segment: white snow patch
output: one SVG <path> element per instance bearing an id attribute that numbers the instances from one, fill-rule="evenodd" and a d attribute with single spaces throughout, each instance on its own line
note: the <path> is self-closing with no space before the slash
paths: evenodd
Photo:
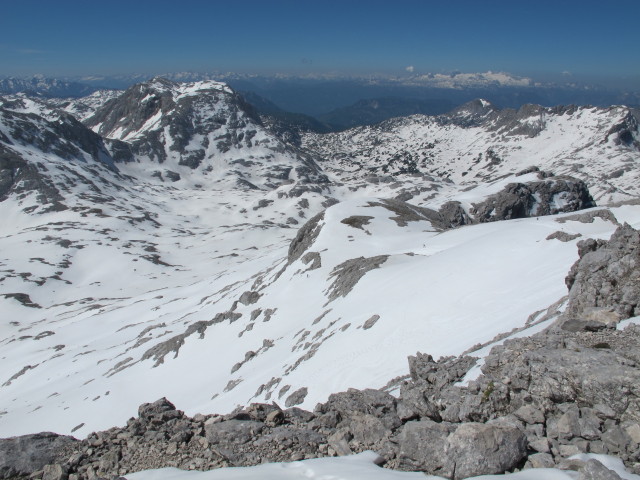
<path id="1" fill-rule="evenodd" d="M 239 467 L 225 468 L 203 472 L 187 471 L 171 468 L 144 471 L 126 475 L 129 480 L 253 480 L 257 478 L 264 480 L 312 479 L 321 480 L 408 480 L 412 479 L 433 480 L 445 480 L 441 477 L 431 476 L 418 472 L 402 472 L 382 468 L 375 465 L 379 460 L 379 456 L 370 450 L 359 454 L 341 457 L 323 458 L 286 463 L 273 463 L 250 467 Z M 471 477 L 467 480 L 576 480 L 578 472 L 556 469 L 529 469 L 514 473 L 499 475 L 487 475 Z M 640 476 L 628 472 L 620 460 L 612 456 L 589 454 L 584 454 L 571 457 L 586 461 L 591 458 L 598 460 L 606 467 L 614 471 L 624 480 L 640 480 Z"/>

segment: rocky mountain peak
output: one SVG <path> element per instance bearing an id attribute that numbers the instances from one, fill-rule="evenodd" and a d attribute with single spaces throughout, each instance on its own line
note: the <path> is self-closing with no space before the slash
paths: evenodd
<path id="1" fill-rule="evenodd" d="M 229 182 L 243 188 L 270 188 L 298 181 L 305 183 L 326 183 L 326 179 L 309 155 L 282 140 L 265 128 L 256 112 L 240 96 L 224 83 L 212 81 L 179 83 L 159 77 L 131 87 L 121 95 L 105 104 L 85 120 L 85 124 L 104 137 L 125 142 L 129 145 L 137 161 L 147 166 L 148 177 L 175 182 L 187 178 L 201 185 L 215 181 Z"/>
<path id="2" fill-rule="evenodd" d="M 161 77 L 156 77 L 149 81 L 132 86 L 120 96 L 96 111 L 94 115 L 84 121 L 101 135 L 111 138 L 130 141 L 147 133 L 168 125 L 172 116 L 182 117 L 197 113 L 193 105 L 214 107 L 221 103 L 229 107 L 233 104 L 236 108 L 228 108 L 220 114 L 227 114 L 244 107 L 238 96 L 225 84 L 212 81 L 204 81 L 189 83 L 176 83 Z M 221 123 L 223 118 L 219 115 L 217 119 Z M 203 117 L 193 120 L 206 121 Z"/>
<path id="3" fill-rule="evenodd" d="M 492 113 L 498 110 L 490 101 L 482 99 L 475 99 L 460 106 L 448 113 L 442 116 L 442 120 L 447 120 L 458 125 L 467 126 L 478 125 Z"/>

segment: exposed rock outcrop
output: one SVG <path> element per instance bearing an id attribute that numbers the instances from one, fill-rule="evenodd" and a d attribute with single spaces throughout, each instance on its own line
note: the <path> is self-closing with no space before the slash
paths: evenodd
<path id="1" fill-rule="evenodd" d="M 350 259 L 336 266 L 332 271 L 330 275 L 333 281 L 329 288 L 328 293 L 329 303 L 341 296 L 345 297 L 355 286 L 366 273 L 377 268 L 386 261 L 390 257 L 387 255 L 380 255 L 367 258 L 361 257 Z"/>
<path id="2" fill-rule="evenodd" d="M 567 176 L 558 176 L 546 178 L 537 182 L 519 183 L 510 183 L 500 192 L 490 196 L 482 202 L 474 205 L 470 212 L 475 221 L 480 223 L 555 214 L 580 210 L 597 206 L 590 194 L 586 185 L 583 181 Z"/>
<path id="3" fill-rule="evenodd" d="M 322 228 L 322 222 L 324 219 L 324 212 L 321 212 L 313 217 L 299 229 L 297 234 L 290 244 L 288 252 L 288 264 L 292 263 L 302 256 L 313 243 L 319 234 Z"/>
<path id="4" fill-rule="evenodd" d="M 623 319 L 640 315 L 640 233 L 626 224 L 617 229 L 608 242 L 590 239 L 578 243 L 580 261 L 574 264 L 566 280 L 567 286 L 570 290 L 567 314 L 570 318 L 593 317 L 599 312 L 600 318 Z"/>
<path id="5" fill-rule="evenodd" d="M 40 433 L 5 439 L 0 439 L 0 478 L 6 479 L 16 477 L 28 476 L 33 472 L 41 470 L 48 464 L 55 464 L 59 459 L 59 453 L 65 447 L 78 441 L 73 438 L 49 432 Z"/>

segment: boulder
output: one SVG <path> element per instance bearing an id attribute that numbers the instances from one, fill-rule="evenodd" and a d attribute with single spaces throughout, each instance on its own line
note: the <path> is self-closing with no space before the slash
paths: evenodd
<path id="1" fill-rule="evenodd" d="M 517 428 L 503 425 L 472 423 L 466 423 L 460 425 L 447 439 L 446 455 L 453 464 L 453 472 L 451 477 L 453 480 L 482 475 L 497 474 L 514 469 L 527 454 L 527 442 L 525 434 Z"/>
<path id="2" fill-rule="evenodd" d="M 264 428 L 264 423 L 250 420 L 228 420 L 222 422 L 211 424 L 205 426 L 205 435 L 207 440 L 214 445 L 223 444 L 221 445 L 232 444 L 244 444 L 254 439 L 257 435 L 261 433 Z"/>
<path id="3" fill-rule="evenodd" d="M 452 424 L 445 422 L 438 423 L 430 420 L 410 421 L 403 426 L 397 438 L 399 449 L 397 462 L 399 469 L 407 471 L 421 471 L 430 474 L 452 478 L 454 472 L 453 463 L 446 453 L 447 439 L 455 428 Z"/>
<path id="4" fill-rule="evenodd" d="M 450 201 L 445 203 L 439 208 L 438 212 L 442 217 L 444 224 L 454 228 L 472 223 L 472 220 L 462 206 L 460 202 L 456 201 Z"/>
<path id="5" fill-rule="evenodd" d="M 42 480 L 67 480 L 68 474 L 66 470 L 62 465 L 58 464 L 49 464 L 44 467 L 43 471 Z"/>
<path id="6" fill-rule="evenodd" d="M 366 415 L 373 416 L 379 419 L 389 430 L 397 428 L 401 423 L 397 413 L 396 405 L 397 401 L 393 396 L 383 391 L 372 389 L 358 390 L 354 389 L 350 389 L 345 392 L 342 392 L 330 395 L 326 403 L 316 406 L 316 413 L 321 414 L 328 414 L 332 412 L 336 414 L 340 420 L 346 420 L 353 417 L 366 418 L 361 415 Z"/>
<path id="7" fill-rule="evenodd" d="M 146 403 L 141 405 L 138 410 L 138 415 L 141 421 L 145 423 L 152 423 L 161 424 L 171 419 L 183 417 L 183 412 L 177 410 L 173 404 L 164 397 L 152 403 Z"/>
<path id="8" fill-rule="evenodd" d="M 398 436 L 400 449 L 398 455 L 399 467 L 404 470 L 419 470 L 431 475 L 438 475 L 455 480 L 475 476 L 502 473 L 516 467 L 526 456 L 527 439 L 524 433 L 517 428 L 504 425 L 473 423 L 453 424 L 446 422 L 437 423 L 429 420 L 414 422 L 407 422 Z"/>
<path id="9" fill-rule="evenodd" d="M 577 480 L 622 480 L 618 474 L 607 468 L 600 462 L 594 459 L 591 459 L 586 462 L 584 466 L 580 471 Z"/>

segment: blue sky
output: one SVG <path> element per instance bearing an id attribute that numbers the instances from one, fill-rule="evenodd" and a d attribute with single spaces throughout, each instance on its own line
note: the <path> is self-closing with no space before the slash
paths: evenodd
<path id="1" fill-rule="evenodd" d="M 69 75 L 141 73 L 159 73 L 175 71 L 233 71 L 253 73 L 286 73 L 403 74 L 409 65 L 417 72 L 471 72 L 493 70 L 537 77 L 556 76 L 569 72 L 576 78 L 594 78 L 633 81 L 640 79 L 640 0 L 535 0 L 461 0 L 457 1 L 403 0 L 263 0 L 227 1 L 181 0 L 54 0 L 2 0 L 3 19 L 0 37 L 0 75 Z"/>

